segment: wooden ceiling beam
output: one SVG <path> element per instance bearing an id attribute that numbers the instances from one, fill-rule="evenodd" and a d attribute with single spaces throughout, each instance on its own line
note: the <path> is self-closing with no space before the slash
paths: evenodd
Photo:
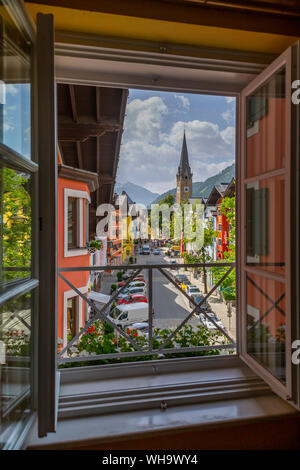
<path id="1" fill-rule="evenodd" d="M 80 141 L 76 141 L 77 156 L 78 160 L 78 164 L 80 169 L 83 169 L 83 161 L 82 150 L 81 143 Z"/>
<path id="2" fill-rule="evenodd" d="M 219 5 L 206 0 L 199 2 L 168 0 L 133 0 L 125 2 L 122 0 L 103 0 L 96 2 L 93 0 L 61 0 L 26 0 L 26 3 L 36 3 L 109 14 L 164 21 L 225 28 L 293 36 L 298 37 L 300 26 L 300 17 L 296 6 L 285 4 L 284 9 L 275 1 L 273 1 L 272 10 L 276 9 L 278 11 L 268 11 L 266 3 L 263 1 L 266 11 L 260 11 L 259 4 L 262 2 L 256 1 L 256 8 L 250 9 L 246 7 L 247 2 L 245 1 L 245 8 L 237 8 L 233 5 L 227 6 L 225 0 Z"/>
<path id="3" fill-rule="evenodd" d="M 100 114 L 101 116 L 100 109 L 100 88 L 98 87 L 96 87 L 96 119 L 97 123 L 100 123 Z"/>
<path id="4" fill-rule="evenodd" d="M 117 132 L 120 128 L 120 124 L 109 122 L 103 122 L 97 123 L 94 122 L 90 123 L 58 123 L 58 141 L 68 141 L 75 142 L 79 141 L 82 142 L 86 141 L 90 137 L 99 137 L 103 136 L 106 132 Z"/>
<path id="5" fill-rule="evenodd" d="M 78 123 L 78 115 L 76 103 L 76 99 L 75 94 L 74 85 L 69 84 L 68 86 L 69 88 L 71 104 L 72 114 L 74 122 Z"/>

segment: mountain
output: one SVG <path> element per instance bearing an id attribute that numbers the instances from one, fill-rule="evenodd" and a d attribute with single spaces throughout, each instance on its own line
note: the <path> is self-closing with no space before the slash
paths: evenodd
<path id="1" fill-rule="evenodd" d="M 158 197 L 159 195 L 158 193 L 154 193 L 140 186 L 130 182 L 126 182 L 125 184 L 119 183 L 118 182 L 115 186 L 115 191 L 118 195 L 119 194 L 124 190 L 132 200 L 133 202 L 143 204 L 146 206 L 150 205 L 154 198 Z"/>
<path id="2" fill-rule="evenodd" d="M 203 182 L 196 182 L 192 184 L 193 193 L 193 197 L 202 197 L 207 198 L 212 190 L 213 186 L 223 183 L 230 182 L 235 175 L 235 163 L 227 167 L 218 174 L 208 178 Z M 176 196 L 176 187 L 162 194 L 152 201 L 152 204 L 156 204 L 164 198 L 170 194 Z"/>

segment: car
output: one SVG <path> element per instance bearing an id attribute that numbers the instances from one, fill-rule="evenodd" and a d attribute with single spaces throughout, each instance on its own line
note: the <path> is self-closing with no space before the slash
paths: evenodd
<path id="1" fill-rule="evenodd" d="M 201 294 L 196 293 L 193 293 L 189 295 L 198 305 L 204 298 L 205 297 Z M 201 304 L 201 310 L 205 311 L 209 311 L 210 307 L 209 303 L 206 301 Z M 190 300 L 189 305 L 192 309 L 194 306 L 194 305 Z"/>
<path id="2" fill-rule="evenodd" d="M 180 287 L 185 291 L 188 286 L 190 285 L 190 281 L 187 279 L 185 280 L 184 280 L 180 283 Z"/>
<path id="3" fill-rule="evenodd" d="M 139 302 L 143 302 L 147 303 L 148 302 L 145 296 L 137 294 L 132 294 L 134 295 L 129 295 L 123 298 L 118 300 L 118 304 L 122 304 L 123 303 L 127 304 Z"/>
<path id="4" fill-rule="evenodd" d="M 153 254 L 156 255 L 160 255 L 160 250 L 157 248 L 153 250 Z"/>
<path id="5" fill-rule="evenodd" d="M 128 279 L 134 275 L 134 271 L 132 270 L 127 270 L 126 272 L 125 270 L 125 274 L 124 272 L 122 277 L 124 281 L 125 280 Z"/>
<path id="6" fill-rule="evenodd" d="M 129 295 L 139 294 L 141 295 L 145 295 L 146 293 L 146 286 L 142 287 L 134 287 L 126 288 L 117 296 L 117 300 L 121 299 Z"/>
<path id="7" fill-rule="evenodd" d="M 218 329 L 216 325 L 218 325 L 220 327 L 223 329 L 224 329 L 224 327 L 221 321 L 217 318 L 213 312 L 211 312 L 207 315 L 217 324 L 212 323 L 203 313 L 200 313 L 199 318 L 201 323 L 207 328 L 212 331 L 214 330 L 215 331 Z"/>
<path id="8" fill-rule="evenodd" d="M 146 282 L 141 280 L 135 280 L 137 281 L 133 281 L 129 283 L 128 287 L 142 287 L 146 286 Z"/>
<path id="9" fill-rule="evenodd" d="M 186 293 L 189 295 L 193 294 L 197 294 L 200 295 L 201 293 L 200 289 L 196 286 L 191 284 L 192 285 L 188 285 L 186 289 Z"/>
<path id="10" fill-rule="evenodd" d="M 178 274 L 176 275 L 175 275 L 174 279 L 177 284 L 181 284 L 183 281 L 188 280 L 186 275 L 182 274 Z"/>
<path id="11" fill-rule="evenodd" d="M 128 326 L 129 329 L 137 330 L 137 336 L 143 336 L 148 337 L 149 325 L 147 322 L 136 322 L 138 323 L 133 323 L 133 324 Z"/>

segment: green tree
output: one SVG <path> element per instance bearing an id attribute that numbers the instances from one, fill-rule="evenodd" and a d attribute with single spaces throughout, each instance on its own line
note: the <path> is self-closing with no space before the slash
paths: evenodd
<path id="1" fill-rule="evenodd" d="M 224 254 L 224 262 L 235 262 L 235 248 L 236 226 L 235 203 L 235 196 L 231 197 L 225 197 L 220 205 L 220 209 L 223 215 L 225 215 L 230 227 L 229 231 L 228 244 L 228 250 Z M 228 301 L 235 300 L 236 296 L 236 273 L 235 268 L 224 280 L 221 285 L 221 290 L 223 298 Z M 213 274 L 216 281 L 220 280 L 223 275 L 229 270 L 228 266 L 223 268 L 213 268 Z"/>
<path id="2" fill-rule="evenodd" d="M 28 175 L 16 171 L 10 168 L 2 168 L 1 173 L 1 201 L 2 217 L 1 224 L 2 252 L 1 254 L 3 267 L 14 268 L 18 267 L 22 268 L 31 266 L 31 212 L 30 181 Z M 6 271 L 4 275 L 5 281 L 27 276 L 28 272 L 16 271 L 12 272 Z"/>

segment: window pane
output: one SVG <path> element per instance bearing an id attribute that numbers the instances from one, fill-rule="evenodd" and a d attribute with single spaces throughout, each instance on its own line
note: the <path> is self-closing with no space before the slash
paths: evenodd
<path id="1" fill-rule="evenodd" d="M 30 73 L 31 75 L 30 64 L 31 45 L 25 39 L 12 21 L 7 15 L 3 6 L 3 2 L 0 0 L 0 108 L 0 142 L 11 148 L 22 155 L 27 158 L 31 158 L 31 113 L 30 108 L 31 94 Z"/>
<path id="2" fill-rule="evenodd" d="M 285 148 L 286 136 L 285 113 L 286 106 L 285 91 L 285 67 L 272 76 L 270 80 L 265 83 L 246 99 L 246 120 L 247 130 L 246 153 L 246 177 L 252 177 L 273 170 L 285 167 Z"/>
<path id="3" fill-rule="evenodd" d="M 285 292 L 285 284 L 256 275 L 247 274 L 246 282 L 247 290 L 247 352 L 281 381 L 285 383 L 285 327 L 286 323 Z"/>
<path id="4" fill-rule="evenodd" d="M 246 193 L 247 229 L 246 233 L 247 241 L 247 263 L 260 269 L 269 271 L 284 275 L 285 271 L 285 232 L 286 228 L 285 219 L 285 176 L 278 176 L 257 181 L 256 183 L 247 185 Z"/>
<path id="5" fill-rule="evenodd" d="M 68 247 L 70 248 L 74 248 L 78 246 L 77 239 L 77 220 L 78 222 L 77 213 L 77 203 L 79 201 L 75 198 L 68 198 Z"/>
<path id="6" fill-rule="evenodd" d="M 1 239 L 1 270 L 0 287 L 10 282 L 25 278 L 30 276 L 31 266 L 31 178 L 29 174 L 6 167 L 1 166 L 0 169 L 0 193 L 1 215 L 0 223 Z"/>
<path id="7" fill-rule="evenodd" d="M 31 294 L 27 293 L 4 305 L 0 310 L 0 373 L 1 377 L 0 384 L 0 408 L 1 412 L 0 421 L 0 450 L 10 445 L 8 440 L 12 433 L 15 426 L 27 418 L 31 411 L 31 360 L 30 356 L 31 342 Z"/>

